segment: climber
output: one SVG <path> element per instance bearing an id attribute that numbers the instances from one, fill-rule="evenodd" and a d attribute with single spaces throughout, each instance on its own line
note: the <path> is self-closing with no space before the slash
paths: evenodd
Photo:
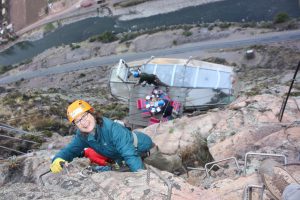
<path id="1" fill-rule="evenodd" d="M 140 85 L 141 84 L 145 82 L 146 83 L 150 85 L 153 84 L 157 89 L 160 86 L 165 86 L 167 92 L 169 89 L 169 85 L 168 85 L 164 83 L 154 74 L 150 74 L 142 72 L 139 70 L 134 70 L 136 71 L 132 71 L 132 73 L 135 78 L 140 78 L 134 86 Z"/>
<path id="2" fill-rule="evenodd" d="M 300 198 L 300 184 L 292 183 L 294 184 L 289 184 L 289 185 L 285 187 L 282 195 L 282 199 L 285 200 L 299 200 Z"/>
<path id="3" fill-rule="evenodd" d="M 98 153 L 117 162 L 125 161 L 125 162 L 133 173 L 134 172 L 144 169 L 144 165 L 140 156 L 155 146 L 150 137 L 142 132 L 132 132 L 128 129 L 120 124 L 102 116 L 98 113 L 95 113 L 93 107 L 88 103 L 82 100 L 77 100 L 70 104 L 67 110 L 67 114 L 68 120 L 76 127 L 74 139 L 65 147 L 56 154 L 52 161 L 50 168 L 53 173 L 59 173 L 62 169 L 62 163 L 70 162 L 76 157 L 82 157 L 84 153 L 84 149 L 90 147 Z"/>

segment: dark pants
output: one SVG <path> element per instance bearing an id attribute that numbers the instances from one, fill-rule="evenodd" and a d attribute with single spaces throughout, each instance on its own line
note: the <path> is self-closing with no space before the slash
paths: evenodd
<path id="1" fill-rule="evenodd" d="M 157 77 L 156 77 L 153 84 L 156 86 L 163 86 L 168 87 L 170 86 L 164 83 Z"/>
<path id="2" fill-rule="evenodd" d="M 170 161 L 161 153 L 157 146 L 154 146 L 150 151 L 148 155 L 148 156 L 143 159 L 144 163 L 150 165 L 163 171 L 167 171 L 172 172 L 173 170 L 171 164 L 170 166 Z"/>

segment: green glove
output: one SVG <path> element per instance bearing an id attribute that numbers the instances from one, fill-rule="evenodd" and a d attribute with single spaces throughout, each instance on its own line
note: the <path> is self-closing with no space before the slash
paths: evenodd
<path id="1" fill-rule="evenodd" d="M 62 169 L 62 164 L 66 163 L 66 161 L 64 159 L 60 158 L 56 158 L 52 163 L 50 169 L 52 173 L 57 173 L 61 172 L 63 168 Z"/>

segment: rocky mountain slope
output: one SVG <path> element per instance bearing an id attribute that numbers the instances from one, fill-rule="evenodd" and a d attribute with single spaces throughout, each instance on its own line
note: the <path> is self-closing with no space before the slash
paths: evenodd
<path id="1" fill-rule="evenodd" d="M 300 116 L 298 95 L 299 89 L 298 78 L 286 107 L 282 122 L 278 122 L 278 115 L 284 96 L 287 91 L 299 57 L 298 42 L 277 45 L 253 47 L 256 53 L 254 60 L 248 60 L 243 57 L 244 49 L 233 49 L 220 52 L 211 52 L 207 59 L 220 62 L 235 63 L 239 82 L 239 91 L 237 99 L 232 103 L 224 108 L 211 110 L 204 114 L 192 113 L 182 118 L 158 125 L 154 125 L 144 129 L 156 142 L 164 155 L 165 169 L 175 174 L 161 171 L 162 176 L 173 184 L 172 193 L 172 199 L 236 199 L 242 198 L 246 186 L 250 184 L 263 185 L 258 170 L 260 164 L 266 157 L 249 156 L 246 172 L 247 176 L 242 176 L 245 154 L 251 152 L 278 154 L 282 154 L 286 156 L 288 162 L 298 162 L 299 156 L 300 134 L 299 120 Z M 48 170 L 51 156 L 60 148 L 70 140 L 71 136 L 63 137 L 54 132 L 51 138 L 43 137 L 46 141 L 38 150 L 7 162 L 1 162 L 1 199 L 91 199 L 95 198 L 112 199 L 162 199 L 167 197 L 168 189 L 159 177 L 151 171 L 150 184 L 146 184 L 147 171 L 136 173 L 107 172 L 88 174 L 87 178 L 78 173 L 88 165 L 88 160 L 80 159 L 73 162 L 66 172 L 60 175 L 47 174 L 43 177 L 44 187 L 40 184 L 39 175 Z M 1 102 L 9 112 L 2 112 L 8 116 L 12 114 L 16 115 L 17 111 L 24 113 L 35 110 L 33 103 L 39 102 L 40 108 L 48 109 L 49 115 L 41 113 L 39 119 L 55 116 L 53 109 L 54 105 L 60 105 L 55 111 L 64 113 L 63 108 L 69 99 L 86 96 L 99 105 L 104 105 L 114 100 L 105 93 L 102 99 L 98 95 L 103 88 L 95 87 L 94 81 L 101 83 L 97 77 L 100 73 L 104 80 L 106 76 L 94 69 L 86 72 L 76 72 L 63 76 L 64 84 L 60 85 L 55 80 L 63 77 L 49 77 L 45 80 L 52 81 L 57 84 L 56 88 L 30 88 L 28 83 L 37 80 L 31 80 L 26 83 L 22 83 L 17 87 L 24 88 L 19 95 L 8 101 L 8 96 L 18 89 L 13 85 L 3 90 L 2 97 L 7 100 Z M 239 165 L 239 169 L 232 160 L 218 164 L 218 168 L 209 172 L 209 178 L 203 170 L 204 164 L 212 160 L 221 160 L 230 157 L 235 157 Z M 298 168 L 289 168 L 294 177 L 300 177 Z M 189 177 L 185 174 L 183 169 L 188 167 L 200 168 L 189 172 Z M 271 199 L 270 194 L 265 190 L 264 199 Z M 82 73 L 86 74 L 75 81 L 71 77 L 78 77 Z M 279 157 L 277 161 L 283 164 L 283 158 Z M 23 119 L 15 122 L 17 126 L 24 119 Z M 77 87 L 73 85 L 82 81 Z M 221 55 L 217 59 L 214 55 Z M 254 192 L 254 197 L 259 194 Z M 84 89 L 85 93 L 79 93 Z"/>
<path id="2" fill-rule="evenodd" d="M 264 94 L 251 97 L 238 99 L 227 108 L 222 110 L 216 109 L 203 115 L 187 117 L 163 124 L 151 126 L 145 129 L 145 133 L 150 134 L 163 153 L 165 158 L 164 163 L 168 166 L 167 170 L 175 172 L 183 166 L 198 167 L 200 171 L 196 170 L 190 171 L 188 177 L 184 174 L 179 177 L 167 172 L 158 172 L 173 184 L 172 193 L 172 199 L 201 199 L 205 197 L 209 199 L 240 199 L 243 195 L 245 186 L 253 184 L 262 185 L 260 175 L 257 171 L 260 163 L 266 157 L 251 157 L 246 168 L 246 177 L 242 175 L 244 159 L 247 152 L 282 154 L 286 156 L 289 163 L 298 162 L 300 141 L 299 137 L 300 129 L 298 120 L 300 115 L 296 102 L 292 100 L 288 102 L 283 122 L 279 123 L 276 115 L 281 104 L 281 98 L 268 94 Z M 139 173 L 115 172 L 89 173 L 83 170 L 88 164 L 87 159 L 77 159 L 60 175 L 48 174 L 42 177 L 45 186 L 40 182 L 39 175 L 48 170 L 51 156 L 71 138 L 55 135 L 40 148 L 46 148 L 1 164 L 1 199 L 29 199 L 91 199 L 95 198 L 112 199 L 163 199 L 167 197 L 168 191 L 166 185 L 151 171 L 149 186 L 146 181 L 147 172 L 143 171 Z M 220 169 L 209 172 L 208 178 L 199 163 L 204 160 L 205 154 L 211 154 L 215 160 L 220 160 L 235 156 L 240 168 L 236 167 L 233 160 L 219 164 Z M 299 168 L 288 168 L 295 178 L 300 177 Z M 271 199 L 266 190 L 264 199 Z M 283 163 L 283 159 L 279 157 L 278 162 Z"/>
<path id="3" fill-rule="evenodd" d="M 246 185 L 262 185 L 259 167 L 265 156 L 252 156 L 247 161 L 247 167 L 245 167 L 245 156 L 247 152 L 276 154 L 285 155 L 274 159 L 282 164 L 285 157 L 288 163 L 299 162 L 300 133 L 299 128 L 300 106 L 299 93 L 299 76 L 297 76 L 291 95 L 286 107 L 282 122 L 278 122 L 278 114 L 284 98 L 287 92 L 300 57 L 300 40 L 269 45 L 263 45 L 234 49 L 225 49 L 201 53 L 193 58 L 234 66 L 237 75 L 236 100 L 229 105 L 222 108 L 201 112 L 189 113 L 182 118 L 143 129 L 158 145 L 163 154 L 162 160 L 154 160 L 164 171 L 150 172 L 150 184 L 147 184 L 147 170 L 138 173 L 116 172 L 91 173 L 86 170 L 82 171 L 90 163 L 85 159 L 76 159 L 62 174 L 56 175 L 49 173 L 42 177 L 43 185 L 39 177 L 42 173 L 48 171 L 52 156 L 70 140 L 69 125 L 65 116 L 66 105 L 75 99 L 82 98 L 90 102 L 106 116 L 116 119 L 123 119 L 127 113 L 127 106 L 113 98 L 109 93 L 108 80 L 111 66 L 105 66 L 62 74 L 23 80 L 0 87 L 0 120 L 31 133 L 31 134 L 19 136 L 7 131 L 1 131 L 1 135 L 37 141 L 36 146 L 14 140 L 1 138 L 1 145 L 5 145 L 26 153 L 28 149 L 33 151 L 21 156 L 6 158 L 14 154 L 1 148 L 0 173 L 0 199 L 166 199 L 170 193 L 173 199 L 242 199 Z M 79 60 L 101 55 L 103 44 L 99 42 L 91 45 L 81 44 L 80 48 L 73 50 L 68 47 L 62 47 L 45 52 L 37 57 L 31 62 L 20 66 L 4 75 L 22 70 L 30 70 L 52 66 L 56 63 L 67 62 L 75 58 Z M 162 41 L 165 35 L 181 35 L 176 41 L 188 42 L 186 36 L 182 36 L 182 30 L 172 31 L 141 36 L 131 41 L 124 51 L 145 50 L 140 38 L 148 38 L 147 42 L 159 38 L 154 41 Z M 237 163 L 233 159 L 219 163 L 214 167 L 208 165 L 207 174 L 204 168 L 206 163 L 235 157 Z M 286 169 L 300 182 L 299 167 L 287 167 Z M 249 49 L 253 49 L 256 56 L 252 59 L 247 59 L 244 52 Z M 199 32 L 206 30 L 194 27 L 191 31 L 196 39 Z M 158 173 L 172 186 L 172 193 L 160 178 Z M 112 47 L 112 53 L 118 53 L 115 42 L 104 48 Z M 213 39 L 225 33 L 217 27 Z M 175 45 L 173 39 L 166 42 L 163 48 Z M 264 191 L 264 199 L 272 199 L 270 192 Z M 224 38 L 238 29 L 229 29 Z M 254 196 L 258 198 L 258 191 L 254 191 Z"/>

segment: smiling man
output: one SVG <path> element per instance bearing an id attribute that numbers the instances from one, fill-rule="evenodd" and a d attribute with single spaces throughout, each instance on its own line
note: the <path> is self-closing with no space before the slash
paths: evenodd
<path id="1" fill-rule="evenodd" d="M 83 157 L 85 148 L 91 148 L 98 153 L 110 159 L 121 162 L 123 159 L 133 173 L 134 172 L 144 169 L 144 166 L 141 157 L 141 155 L 149 151 L 153 147 L 155 146 L 150 137 L 144 133 L 138 132 L 132 132 L 120 124 L 102 116 L 98 113 L 95 113 L 93 107 L 88 103 L 82 100 L 77 100 L 68 106 L 67 113 L 68 119 L 76 128 L 75 135 L 72 141 L 64 148 L 56 154 L 50 168 L 53 173 L 59 173 L 62 169 L 62 163 L 71 162 L 76 157 Z"/>

